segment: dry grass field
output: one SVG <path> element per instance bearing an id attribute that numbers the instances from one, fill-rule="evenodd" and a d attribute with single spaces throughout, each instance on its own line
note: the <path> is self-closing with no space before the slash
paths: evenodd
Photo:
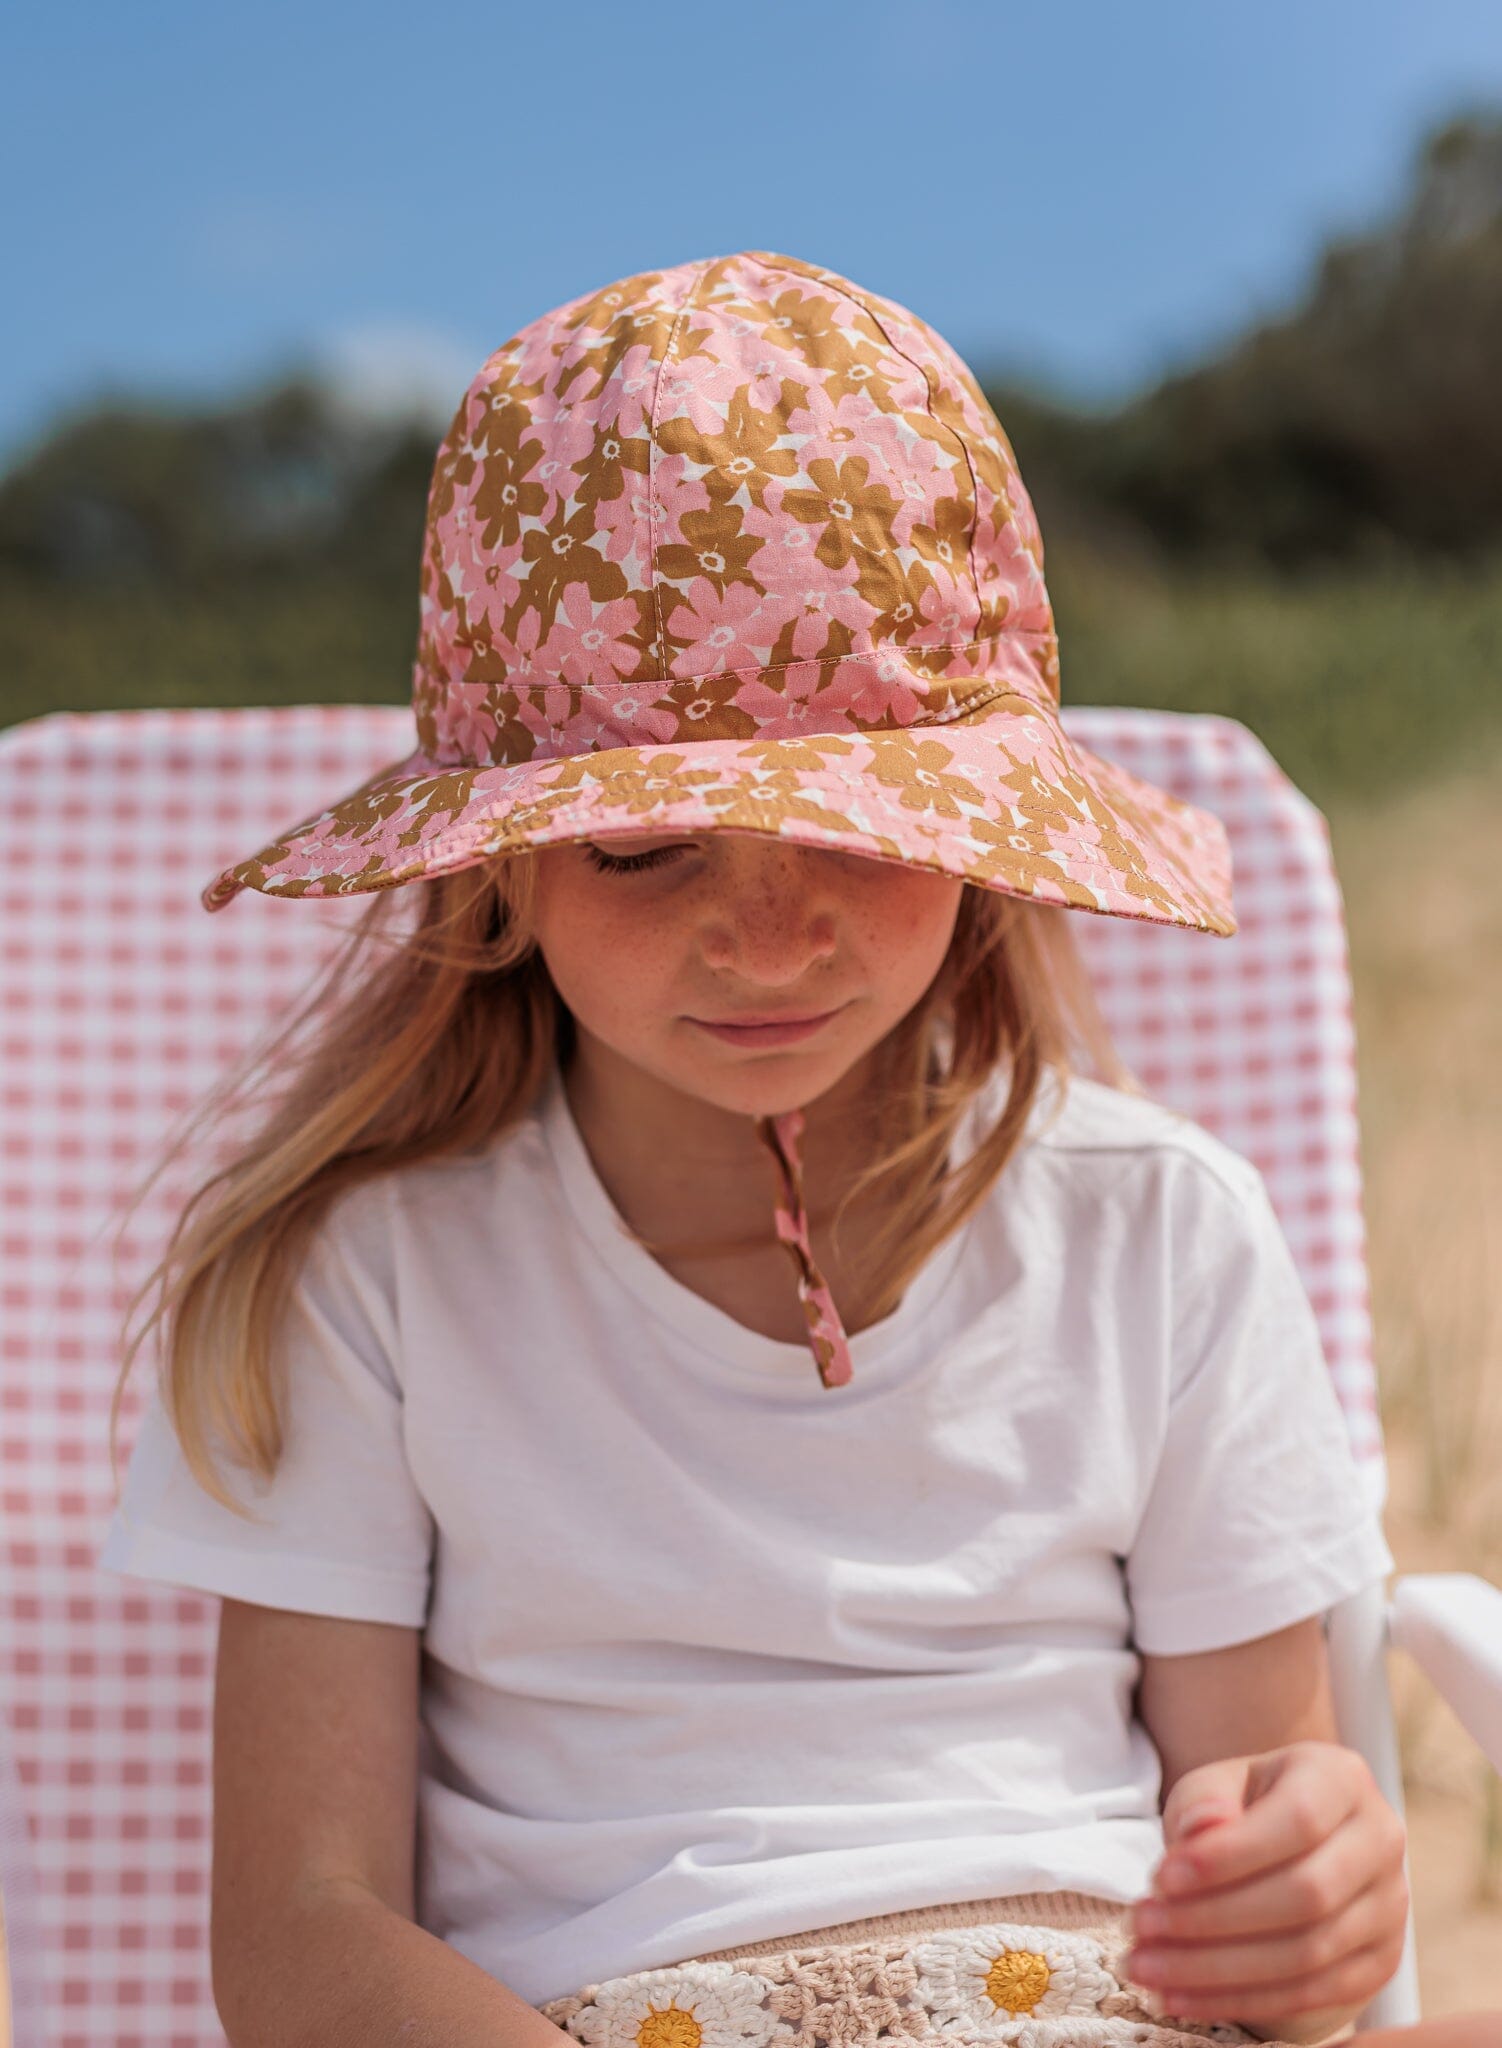
<path id="1" fill-rule="evenodd" d="M 1330 818 L 1352 945 L 1373 1310 L 1391 1485 L 1385 1527 L 1400 1571 L 1471 1570 L 1502 1583 L 1502 757 L 1495 752 L 1407 799 Z M 1388 1658 L 1403 1758 L 1421 1995 L 1426 2016 L 1502 2006 L 1502 1784 L 1454 1716 L 1406 1657 Z"/>

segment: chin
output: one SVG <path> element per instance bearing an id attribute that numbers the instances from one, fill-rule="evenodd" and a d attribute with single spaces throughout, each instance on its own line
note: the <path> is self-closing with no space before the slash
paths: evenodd
<path id="1" fill-rule="evenodd" d="M 778 1052 L 769 1051 L 743 1057 L 737 1071 L 673 1075 L 674 1086 L 735 1114 L 772 1117 L 807 1106 L 834 1087 L 849 1070 L 849 1061 L 837 1065 L 827 1059 L 797 1058 L 795 1047 Z"/>

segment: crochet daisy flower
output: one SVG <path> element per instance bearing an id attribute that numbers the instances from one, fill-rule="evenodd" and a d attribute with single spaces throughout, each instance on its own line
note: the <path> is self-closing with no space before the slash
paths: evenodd
<path id="1" fill-rule="evenodd" d="M 1058 2017 L 1007 2023 L 1001 2035 L 1009 2048 L 1128 2048 L 1128 2044 L 1144 2041 L 1148 2038 L 1145 2029 L 1120 2019 Z"/>
<path id="2" fill-rule="evenodd" d="M 594 1987 L 591 2001 L 566 2019 L 567 2029 L 590 2048 L 765 2048 L 774 2036 L 790 2032 L 785 2023 L 761 2004 L 771 1987 L 765 1978 L 724 1960 L 640 1971 L 602 1981 Z"/>
<path id="3" fill-rule="evenodd" d="M 1010 2043 L 1022 2039 L 1017 2021 L 1097 2014 L 1103 2000 L 1117 1989 L 1116 1979 L 1103 1967 L 1101 1945 L 1088 1937 L 1042 1926 L 1008 1923 L 989 1923 L 934 1935 L 913 1947 L 912 1956 L 919 1978 L 916 1990 L 936 2032 L 972 2034 Z"/>
<path id="4" fill-rule="evenodd" d="M 1155 2038 L 1187 2041 L 1192 2038 L 1167 2021 L 1151 2026 L 1123 2018 L 1058 2017 L 1022 2020 L 1004 2025 L 999 2038 L 1010 2048 L 1132 2048 L 1132 2044 L 1147 2043 Z M 1195 2029 L 1193 2039 L 1209 2044 L 1255 2044 L 1258 2038 L 1235 2024 L 1208 2024 L 1198 2020 L 1185 2023 Z"/>

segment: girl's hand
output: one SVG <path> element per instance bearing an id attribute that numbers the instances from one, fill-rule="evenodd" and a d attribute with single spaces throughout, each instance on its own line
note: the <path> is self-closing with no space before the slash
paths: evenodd
<path id="1" fill-rule="evenodd" d="M 1137 1903 L 1129 1917 L 1135 1945 L 1122 1960 L 1122 1973 L 1153 1991 L 1163 2012 L 1177 2016 L 1239 2021 L 1266 2035 L 1281 2034 L 1296 2015 L 1301 2023 L 1294 2038 L 1317 2040 L 1351 2020 L 1392 1976 L 1401 1958 L 1410 1899 L 1403 1865 L 1407 1833 L 1358 1751 L 1332 1741 L 1303 1740 L 1260 1755 L 1218 1760 L 1183 1773 L 1163 1807 L 1166 1853 L 1154 1874 L 1152 1898 Z"/>

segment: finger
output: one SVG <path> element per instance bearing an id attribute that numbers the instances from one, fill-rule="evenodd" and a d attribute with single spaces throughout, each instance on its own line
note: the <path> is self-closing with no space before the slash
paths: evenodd
<path id="1" fill-rule="evenodd" d="M 1305 1927 L 1338 1909 L 1376 1881 L 1405 1886 L 1403 1861 L 1406 1833 L 1392 1810 L 1361 1808 L 1312 1851 L 1235 1884 L 1171 1898 L 1155 1897 L 1138 1902 L 1129 1918 L 1133 1932 L 1143 1940 L 1203 1940 Z"/>
<path id="2" fill-rule="evenodd" d="M 1228 1806 L 1214 1806 L 1207 1802 L 1203 1802 L 1190 1809 L 1187 1815 L 1179 1821 L 1172 1835 L 1172 1844 L 1191 1839 L 1205 1829 L 1219 1825 L 1237 1817 L 1241 1810 L 1238 1806 L 1234 1811 Z"/>
<path id="3" fill-rule="evenodd" d="M 1294 1745 L 1282 1772 L 1269 1791 L 1228 1822 L 1206 1829 L 1172 1848 L 1154 1875 L 1154 1893 L 1168 1896 L 1234 1882 L 1313 1850 L 1360 1805 L 1363 1781 L 1351 1764 L 1333 1760 L 1336 1754 L 1367 1770 L 1356 1753 L 1331 1744 Z"/>
<path id="4" fill-rule="evenodd" d="M 1238 1815 L 1246 1803 L 1248 1774 L 1255 1759 L 1249 1756 L 1222 1759 L 1187 1770 L 1176 1780 L 1163 1803 L 1164 1844 L 1170 1845 L 1198 1827 Z"/>
<path id="5" fill-rule="evenodd" d="M 1286 2019 L 1300 2013 L 1364 2003 L 1390 1979 L 1398 1959 L 1389 1945 L 1383 1944 L 1354 1951 L 1333 1969 L 1269 1984 L 1219 1985 L 1213 1990 L 1179 1987 L 1154 1988 L 1161 2016 L 1246 2021 Z"/>
<path id="6" fill-rule="evenodd" d="M 1395 1914 L 1387 1880 L 1368 1886 L 1345 1907 L 1309 1926 L 1239 1939 L 1190 1942 L 1143 1941 L 1121 1958 L 1122 1973 L 1161 1992 L 1171 1986 L 1179 1989 L 1279 1983 L 1336 1967 L 1348 1954 L 1391 1938 L 1395 1922 L 1401 1930 L 1402 1918 Z"/>

